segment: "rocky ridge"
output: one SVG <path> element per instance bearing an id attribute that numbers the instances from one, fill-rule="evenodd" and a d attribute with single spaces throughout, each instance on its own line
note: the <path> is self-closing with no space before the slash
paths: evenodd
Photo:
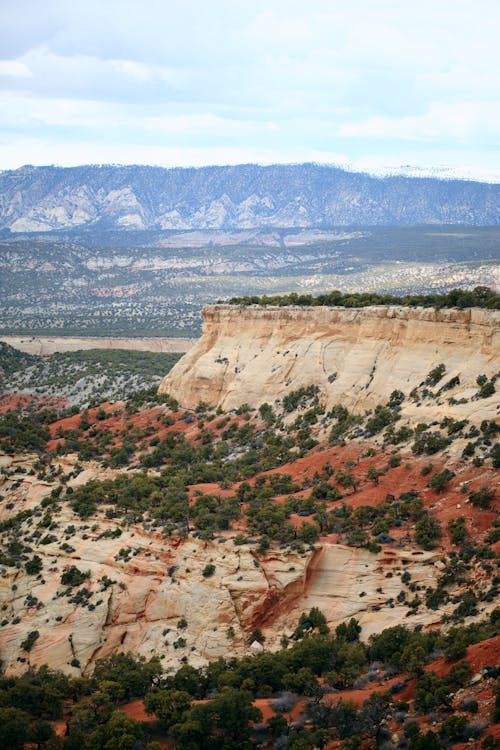
<path id="1" fill-rule="evenodd" d="M 87 166 L 67 168 L 26 166 L 0 174 L 0 228 L 16 232 L 35 232 L 86 227 L 126 230 L 134 229 L 195 230 L 199 229 L 304 228 L 354 225 L 467 224 L 493 225 L 499 223 L 499 185 L 460 180 L 391 176 L 380 178 L 315 164 L 261 166 L 250 164 L 235 166 L 171 169 L 141 166 Z"/>

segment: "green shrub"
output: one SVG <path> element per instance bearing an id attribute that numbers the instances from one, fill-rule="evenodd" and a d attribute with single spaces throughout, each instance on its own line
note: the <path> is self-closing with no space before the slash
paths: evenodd
<path id="1" fill-rule="evenodd" d="M 455 475 L 455 473 L 445 468 L 445 469 L 439 472 L 432 476 L 427 485 L 437 492 L 441 492 Z"/>
<path id="2" fill-rule="evenodd" d="M 446 367 L 444 363 L 440 363 L 428 373 L 425 382 L 427 385 L 434 386 L 441 380 L 446 371 Z"/>
<path id="3" fill-rule="evenodd" d="M 469 494 L 469 500 L 474 506 L 485 510 L 489 508 L 491 503 L 495 497 L 495 491 L 488 487 L 484 486 L 478 490 Z"/>
<path id="4" fill-rule="evenodd" d="M 35 631 L 29 632 L 27 637 L 21 644 L 21 648 L 26 651 L 29 652 L 40 635 L 39 631 Z"/>
<path id="5" fill-rule="evenodd" d="M 426 549 L 433 549 L 436 545 L 437 541 L 441 538 L 442 534 L 441 526 L 438 519 L 428 514 L 416 523 L 415 528 L 415 541 Z"/>
<path id="6" fill-rule="evenodd" d="M 69 587 L 78 586 L 82 584 L 90 575 L 90 571 L 84 572 L 80 571 L 76 566 L 72 565 L 73 566 L 65 567 L 65 568 L 61 576 L 61 584 Z"/>
<path id="7" fill-rule="evenodd" d="M 41 558 L 37 555 L 34 555 L 32 559 L 27 561 L 25 564 L 25 570 L 28 575 L 36 575 L 42 571 L 43 565 Z"/>

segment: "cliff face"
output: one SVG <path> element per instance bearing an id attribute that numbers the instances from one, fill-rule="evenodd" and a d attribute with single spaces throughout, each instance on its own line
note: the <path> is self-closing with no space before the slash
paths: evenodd
<path id="1" fill-rule="evenodd" d="M 305 592 L 307 570 L 314 553 L 274 550 L 258 563 L 254 550 L 249 545 L 236 545 L 228 538 L 225 543 L 164 537 L 161 533 L 133 525 L 116 534 L 116 521 L 93 518 L 92 528 L 73 514 L 66 503 L 58 509 L 57 530 L 50 542 L 37 545 L 36 552 L 40 559 L 43 573 L 36 577 L 19 568 L 0 565 L 0 600 L 2 608 L 0 650 L 3 667 L 9 674 L 24 672 L 27 666 L 47 665 L 73 673 L 92 671 L 96 660 L 118 651 L 128 651 L 148 657 L 160 653 L 164 667 L 178 668 L 184 656 L 196 667 L 224 655 L 242 655 L 248 649 L 248 633 L 267 614 L 278 607 L 286 609 Z M 0 491 L 8 495 L 16 513 L 30 510 L 38 513 L 40 501 L 51 493 L 51 484 L 29 474 L 37 456 L 11 457 L 3 455 L 0 459 L 0 469 L 13 474 L 0 473 Z M 111 478 L 117 473 L 90 462 L 84 471 L 68 482 L 70 486 L 77 487 L 94 478 Z M 89 576 L 82 582 L 72 585 L 62 583 L 62 574 L 70 565 Z M 40 634 L 31 650 L 24 650 L 22 643 L 33 632 Z M 63 472 L 74 466 L 75 457 L 62 457 Z M 0 508 L 0 522 L 13 515 L 4 502 Z M 203 576 L 203 570 L 209 563 L 215 567 L 211 576 Z M 229 627 L 234 630 L 231 638 L 226 634 Z M 183 617 L 188 626 L 178 625 Z M 70 528 L 70 536 L 61 530 Z"/>
<path id="2" fill-rule="evenodd" d="M 443 398 L 467 399 L 467 403 L 446 407 L 447 414 L 482 414 L 481 402 L 472 399 L 478 388 L 475 380 L 478 374 L 492 375 L 498 365 L 500 312 L 477 309 L 468 310 L 391 307 L 374 307 L 359 309 L 316 307 L 243 307 L 223 304 L 205 307 L 203 314 L 203 333 L 196 345 L 182 358 L 161 383 L 160 392 L 168 393 L 177 399 L 183 407 L 194 408 L 200 401 L 230 409 L 246 403 L 254 407 L 266 402 L 271 404 L 297 388 L 314 384 L 319 386 L 325 406 L 341 403 L 358 412 L 385 402 L 393 390 L 398 389 L 407 394 L 423 382 L 431 369 L 442 362 L 447 366 L 445 375 L 434 391 L 456 375 L 461 382 L 444 394 Z M 423 402 L 417 413 L 422 417 L 427 410 Z M 492 399 L 488 399 L 488 412 L 491 416 Z M 432 403 L 435 412 L 439 400 Z"/>
<path id="3" fill-rule="evenodd" d="M 133 524 L 116 537 L 116 521 L 96 517 L 91 529 L 64 504 L 57 513 L 59 529 L 71 529 L 71 545 L 61 545 L 62 534 L 35 548 L 42 562 L 42 575 L 34 577 L 21 568 L 0 566 L 0 601 L 2 605 L 1 653 L 4 670 L 10 674 L 24 672 L 27 666 L 45 665 L 74 674 L 92 671 L 96 661 L 118 651 L 129 651 L 147 657 L 160 654 L 164 668 L 178 668 L 184 656 L 196 667 L 222 656 L 240 656 L 249 651 L 248 635 L 255 625 L 265 625 L 268 647 L 278 648 L 281 636 L 294 632 L 300 613 L 313 606 L 321 606 L 333 628 L 350 615 L 358 617 L 367 634 L 381 629 L 381 620 L 372 612 L 389 596 L 396 597 L 402 585 L 397 574 L 411 561 L 412 580 L 423 586 L 435 585 L 437 553 L 412 550 L 384 550 L 378 554 L 325 541 L 313 551 L 270 550 L 266 556 L 257 556 L 252 545 L 237 545 L 230 539 L 208 542 L 193 538 L 168 540 L 159 533 Z M 50 493 L 52 485 L 31 475 L 17 473 L 10 476 L 0 475 L 2 493 L 7 492 L 17 511 L 37 510 L 40 501 Z M 31 467 L 37 456 L 13 458 L 0 456 L 0 467 L 12 471 Z M 81 584 L 70 586 L 61 582 L 63 571 L 72 565 L 89 577 Z M 91 464 L 77 477 L 70 480 L 70 486 L 78 486 L 103 473 L 98 464 Z M 407 604 L 401 602 L 390 611 L 391 624 L 405 622 Z M 419 614 L 414 622 L 425 624 L 436 618 L 434 611 Z M 33 647 L 27 652 L 22 644 L 33 631 L 39 634 Z M 60 459 L 65 472 L 73 464 L 68 456 Z M 206 578 L 202 572 L 209 563 L 214 566 L 213 574 Z M 0 507 L 0 521 L 10 517 L 9 509 Z M 388 570 L 395 575 L 387 580 Z"/>

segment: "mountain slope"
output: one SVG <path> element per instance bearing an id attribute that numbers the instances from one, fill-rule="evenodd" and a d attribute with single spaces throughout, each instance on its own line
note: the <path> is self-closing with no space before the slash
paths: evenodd
<path id="1" fill-rule="evenodd" d="M 251 165 L 169 169 L 145 166 L 84 166 L 68 168 L 27 166 L 0 174 L 0 229 L 9 229 L 14 232 L 45 231 L 89 226 L 113 229 L 163 229 L 180 230 L 190 228 L 318 227 L 348 225 L 397 225 L 449 223 L 494 225 L 500 222 L 500 186 L 470 181 L 394 176 L 380 178 L 315 164 L 259 166 Z"/>

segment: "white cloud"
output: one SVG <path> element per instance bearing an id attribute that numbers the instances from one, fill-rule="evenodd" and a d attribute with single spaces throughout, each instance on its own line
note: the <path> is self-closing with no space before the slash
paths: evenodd
<path id="1" fill-rule="evenodd" d="M 28 65 L 18 60 L 0 60 L 0 76 L 5 76 L 13 78 L 30 78 L 34 76 Z"/>
<path id="2" fill-rule="evenodd" d="M 14 169 L 23 164 L 43 165 L 54 164 L 61 166 L 72 166 L 76 164 L 103 163 L 138 164 L 149 164 L 168 167 L 177 166 L 198 166 L 251 163 L 263 164 L 313 162 L 334 164 L 347 166 L 347 159 L 345 154 L 315 150 L 285 149 L 278 153 L 273 149 L 232 146 L 210 147 L 170 147 L 129 143 L 121 144 L 98 144 L 78 143 L 50 145 L 35 139 L 27 139 L 21 138 L 9 144 L 0 144 L 0 169 Z"/>
<path id="3" fill-rule="evenodd" d="M 417 140 L 437 139 L 464 140 L 497 135 L 500 130 L 500 102 L 461 102 L 452 105 L 434 103 L 425 114 L 391 118 L 375 116 L 364 121 L 341 124 L 337 129 L 337 134 L 342 137 Z"/>
<path id="4" fill-rule="evenodd" d="M 286 155 L 345 152 L 353 162 L 374 156 L 386 159 L 398 151 L 408 163 L 421 161 L 423 144 L 440 142 L 441 151 L 468 159 L 467 145 L 474 144 L 478 161 L 499 160 L 493 149 L 498 142 L 499 116 L 495 100 L 500 99 L 498 28 L 500 24 L 499 0 L 419 0 L 419 4 L 390 0 L 312 0 L 253 0 L 252 4 L 225 0 L 183 0 L 182 4 L 160 0 L 86 0 L 86 4 L 64 0 L 17 0 L 16 4 L 0 3 L 1 93 L 0 100 L 0 139 L 14 141 L 14 132 L 32 145 L 30 161 L 60 161 L 73 151 L 75 159 L 92 158 L 112 143 L 120 161 L 131 149 L 154 161 L 155 148 L 165 157 L 217 158 L 268 154 L 276 161 L 284 160 Z"/>

